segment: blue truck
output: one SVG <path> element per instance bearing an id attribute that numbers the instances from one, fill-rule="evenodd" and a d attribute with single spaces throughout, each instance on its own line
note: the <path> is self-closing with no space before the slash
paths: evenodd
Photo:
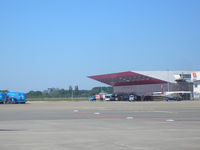
<path id="1" fill-rule="evenodd" d="M 22 103 L 20 104 L 26 103 L 26 94 L 22 92 L 7 92 L 6 94 L 5 103 L 9 103 L 16 104 Z"/>
<path id="2" fill-rule="evenodd" d="M 0 103 L 3 104 L 5 100 L 5 96 L 4 93 L 0 92 Z"/>

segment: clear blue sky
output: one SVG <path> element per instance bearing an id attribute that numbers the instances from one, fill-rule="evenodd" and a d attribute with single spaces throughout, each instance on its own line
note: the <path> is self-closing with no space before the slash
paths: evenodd
<path id="1" fill-rule="evenodd" d="M 0 89 L 6 89 L 15 91 L 43 90 L 49 87 L 63 88 L 67 89 L 69 85 L 79 85 L 79 89 L 88 89 L 102 84 L 87 78 L 88 75 L 92 75 L 124 71 L 133 70 L 192 70 L 200 69 L 200 0 L 106 0 L 7 0 L 0 0 L 0 59 L 1 63 L 0 80 Z"/>

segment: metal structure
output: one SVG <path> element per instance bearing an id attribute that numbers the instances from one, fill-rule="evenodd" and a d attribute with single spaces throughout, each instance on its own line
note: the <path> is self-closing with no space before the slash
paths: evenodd
<path id="1" fill-rule="evenodd" d="M 186 94 L 188 94 L 188 90 L 191 94 L 193 91 L 193 83 L 191 79 L 191 75 L 192 71 L 126 71 L 128 72 L 123 72 L 107 74 L 91 76 L 87 76 L 90 78 L 109 85 L 113 86 L 115 95 L 116 94 L 121 94 L 134 95 L 142 97 L 147 96 L 152 96 L 154 92 L 159 92 L 163 93 L 177 91 L 185 91 Z"/>

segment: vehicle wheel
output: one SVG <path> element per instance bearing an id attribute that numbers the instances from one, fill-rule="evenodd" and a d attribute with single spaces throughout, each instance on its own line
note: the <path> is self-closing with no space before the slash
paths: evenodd
<path id="1" fill-rule="evenodd" d="M 18 104 L 17 100 L 15 98 L 14 103 L 14 104 Z"/>

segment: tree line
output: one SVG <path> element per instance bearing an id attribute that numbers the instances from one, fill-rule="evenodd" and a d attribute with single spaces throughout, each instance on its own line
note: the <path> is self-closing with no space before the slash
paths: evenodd
<path id="1" fill-rule="evenodd" d="M 27 97 L 30 98 L 62 98 L 79 97 L 90 97 L 90 96 L 98 94 L 102 92 L 103 93 L 113 93 L 113 87 L 95 87 L 90 90 L 79 90 L 78 86 L 75 86 L 73 90 L 73 87 L 71 86 L 70 85 L 68 90 L 64 89 L 59 89 L 49 88 L 48 90 L 42 91 L 30 91 L 27 93 Z"/>

